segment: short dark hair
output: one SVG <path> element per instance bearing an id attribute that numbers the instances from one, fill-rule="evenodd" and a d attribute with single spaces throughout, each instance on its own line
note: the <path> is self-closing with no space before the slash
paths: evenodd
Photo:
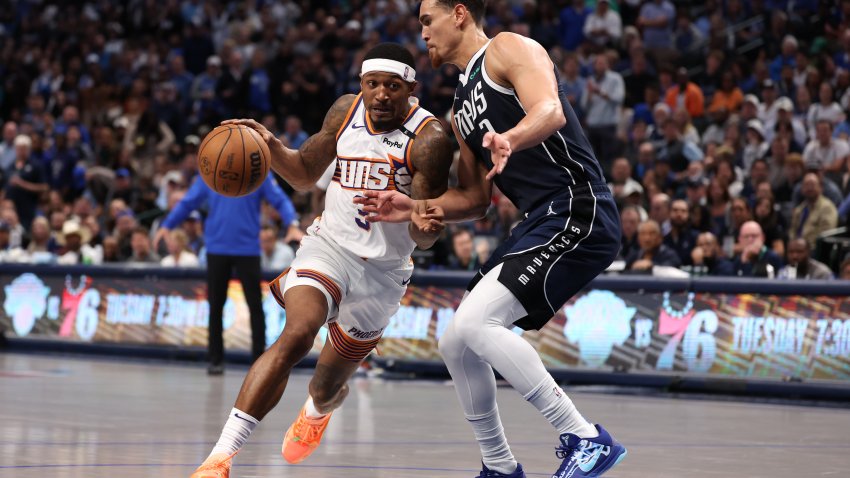
<path id="1" fill-rule="evenodd" d="M 389 42 L 385 43 L 380 43 L 369 50 L 364 57 L 364 61 L 372 59 L 386 59 L 398 61 L 407 65 L 415 69 L 415 61 L 410 51 L 400 44 Z"/>
<path id="2" fill-rule="evenodd" d="M 480 25 L 483 23 L 487 0 L 436 0 L 436 4 L 452 10 L 456 5 L 463 4 L 470 13 L 476 24 Z"/>

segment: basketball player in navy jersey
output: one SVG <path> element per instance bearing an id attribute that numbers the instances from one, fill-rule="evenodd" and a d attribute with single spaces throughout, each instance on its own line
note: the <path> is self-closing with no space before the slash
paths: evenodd
<path id="1" fill-rule="evenodd" d="M 550 375 L 532 346 L 509 329 L 515 325 L 527 330 L 542 328 L 565 302 L 610 265 L 618 251 L 621 236 L 617 208 L 604 180 L 603 172 L 558 81 L 555 67 L 540 43 L 514 33 L 502 33 L 489 40 L 482 29 L 485 7 L 484 0 L 423 0 L 419 17 L 432 66 L 453 63 L 462 71 L 454 99 L 452 127 L 460 145 L 459 185 L 437 198 L 419 202 L 393 192 L 367 192 L 367 198 L 355 201 L 366 206 L 372 221 L 413 221 L 424 233 L 442 229 L 444 221 L 468 221 L 482 216 L 488 207 L 493 182 L 526 216 L 477 274 L 438 346 L 451 374 L 464 412 L 473 428 L 483 454 L 483 469 L 479 477 L 522 477 L 526 476 L 509 449 L 497 409 L 494 368 L 561 433 L 557 456 L 563 460 L 553 478 L 598 477 L 625 458 L 626 450 L 603 427 L 587 422 Z"/>

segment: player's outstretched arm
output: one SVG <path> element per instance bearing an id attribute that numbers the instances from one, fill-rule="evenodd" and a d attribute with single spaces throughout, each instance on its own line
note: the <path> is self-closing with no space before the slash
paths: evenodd
<path id="1" fill-rule="evenodd" d="M 409 226 L 410 235 L 421 249 L 428 249 L 436 242 L 443 228 L 441 212 L 432 207 L 427 207 L 427 200 L 436 198 L 442 195 L 447 191 L 449 176 L 453 158 L 453 148 L 449 137 L 441 124 L 437 121 L 430 121 L 420 132 L 413 144 L 411 154 L 411 160 L 414 170 L 411 186 L 411 197 L 418 202 L 422 202 L 418 208 L 414 207 L 412 221 Z M 431 228 L 423 228 L 418 225 L 416 219 L 417 214 L 421 217 L 422 213 L 433 215 Z"/>
<path id="2" fill-rule="evenodd" d="M 513 88 L 526 112 L 526 116 L 514 127 L 507 131 L 499 133 L 489 132 L 484 135 L 483 146 L 491 149 L 494 166 L 488 175 L 488 179 L 503 171 L 511 152 L 523 150 L 538 145 L 566 124 L 566 120 L 558 95 L 558 87 L 553 65 L 545 49 L 534 40 L 512 33 L 501 33 L 493 39 L 485 60 L 488 75 L 497 83 L 506 88 Z"/>
<path id="3" fill-rule="evenodd" d="M 339 130 L 343 125 L 356 96 L 349 94 L 341 97 L 334 103 L 325 116 L 321 130 L 307 139 L 298 150 L 289 149 L 267 129 L 259 123 L 251 119 L 238 119 L 225 121 L 221 124 L 241 124 L 256 130 L 268 144 L 271 155 L 271 169 L 285 180 L 295 189 L 301 191 L 310 190 L 336 156 L 336 137 Z"/>

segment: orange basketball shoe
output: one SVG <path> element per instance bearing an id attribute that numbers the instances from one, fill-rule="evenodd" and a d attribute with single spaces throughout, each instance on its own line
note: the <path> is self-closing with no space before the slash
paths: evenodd
<path id="1" fill-rule="evenodd" d="M 288 430 L 285 436 L 281 452 L 286 461 L 293 464 L 299 463 L 311 455 L 320 443 L 323 434 L 329 422 L 332 412 L 320 418 L 311 418 L 306 416 L 306 411 L 303 406 L 298 417 Z"/>
<path id="2" fill-rule="evenodd" d="M 229 474 L 232 464 L 232 459 L 235 454 L 231 455 L 228 455 L 224 453 L 220 453 L 209 456 L 189 478 L 229 478 Z"/>

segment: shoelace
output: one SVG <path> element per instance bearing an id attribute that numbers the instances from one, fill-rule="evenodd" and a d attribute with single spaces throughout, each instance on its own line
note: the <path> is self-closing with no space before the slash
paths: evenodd
<path id="1" fill-rule="evenodd" d="M 321 436 L 321 427 L 312 425 L 306 418 L 304 420 L 300 420 L 294 434 L 297 437 L 302 441 L 309 443 L 311 443 L 315 440 Z"/>
<path id="2" fill-rule="evenodd" d="M 591 459 L 596 454 L 598 450 L 602 449 L 605 445 L 582 440 L 576 447 L 570 447 L 561 445 L 555 448 L 557 458 L 562 459 L 566 459 L 575 453 L 577 456 L 573 457 L 577 463 L 585 462 Z"/>

